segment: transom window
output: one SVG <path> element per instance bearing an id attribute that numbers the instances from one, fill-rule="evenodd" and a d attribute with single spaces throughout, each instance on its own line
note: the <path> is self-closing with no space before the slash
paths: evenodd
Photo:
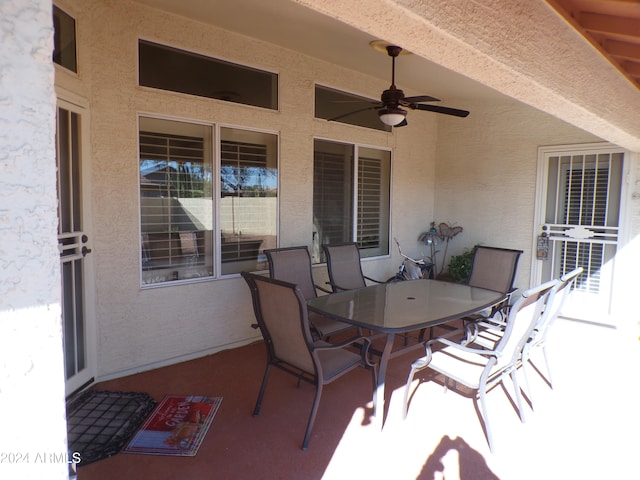
<path id="1" fill-rule="evenodd" d="M 271 109 L 278 109 L 278 78 L 276 74 L 155 43 L 139 40 L 139 85 L 170 91 L 183 93 Z"/>
<path id="2" fill-rule="evenodd" d="M 53 10 L 54 40 L 53 62 L 73 72 L 77 73 L 76 42 L 76 35 L 75 20 L 61 9 L 54 5 Z"/>
<path id="3" fill-rule="evenodd" d="M 316 139 L 314 143 L 314 191 L 313 195 L 314 261 L 319 262 L 324 261 L 320 245 L 356 241 L 363 257 L 369 257 L 389 254 L 389 231 L 391 151 L 363 146 Z"/>
<path id="4" fill-rule="evenodd" d="M 139 134 L 140 150 L 139 166 L 140 184 L 141 254 L 142 284 L 148 285 L 210 277 L 215 277 L 266 268 L 263 249 L 276 247 L 278 178 L 277 171 L 277 135 L 232 128 L 218 128 L 217 145 L 213 142 L 215 126 L 145 117 L 141 117 Z M 217 173 L 214 166 L 215 151 L 220 154 L 220 168 Z M 213 179 L 218 176 L 219 186 Z"/>
<path id="5" fill-rule="evenodd" d="M 337 119 L 336 122 L 344 123 L 384 131 L 391 132 L 392 128 L 381 122 L 373 105 L 378 101 L 316 84 L 315 89 L 315 117 L 328 120 L 347 114 L 346 116 Z"/>

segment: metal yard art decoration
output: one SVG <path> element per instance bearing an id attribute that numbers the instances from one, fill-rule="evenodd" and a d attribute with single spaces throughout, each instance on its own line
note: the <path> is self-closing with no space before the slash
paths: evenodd
<path id="1" fill-rule="evenodd" d="M 447 252 L 449 241 L 463 231 L 463 227 L 459 226 L 450 226 L 448 223 L 441 222 L 436 229 L 436 221 L 431 222 L 429 230 L 422 232 L 417 239 L 429 247 L 430 251 L 430 260 L 434 267 L 434 271 L 440 276 L 444 270 L 444 259 L 446 259 Z M 439 251 L 435 249 L 440 243 L 444 243 L 443 262 L 438 271 L 436 258 Z"/>

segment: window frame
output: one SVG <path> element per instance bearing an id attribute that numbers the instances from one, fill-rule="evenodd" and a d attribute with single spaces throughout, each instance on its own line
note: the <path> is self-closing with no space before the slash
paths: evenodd
<path id="1" fill-rule="evenodd" d="M 138 231 L 142 238 L 142 202 L 140 172 L 140 141 L 141 127 L 140 122 L 142 118 L 172 122 L 185 123 L 203 127 L 209 129 L 211 141 L 210 150 L 205 156 L 209 157 L 212 179 L 211 191 L 212 227 L 211 234 L 213 246 L 212 251 L 211 275 L 199 277 L 166 280 L 153 283 L 145 283 L 142 261 L 144 251 L 142 239 L 138 243 L 138 254 L 140 282 L 140 288 L 144 290 L 158 288 L 163 288 L 180 285 L 213 281 L 239 277 L 242 273 L 238 272 L 224 274 L 222 266 L 221 194 L 221 167 L 222 163 L 221 130 L 225 128 L 251 133 L 270 135 L 275 136 L 275 157 L 277 172 L 277 179 L 275 225 L 276 245 L 279 241 L 280 235 L 280 190 L 281 186 L 280 159 L 280 131 L 261 129 L 222 123 L 205 121 L 189 118 L 177 117 L 145 112 L 137 112 L 137 147 L 138 155 L 136 172 L 138 185 L 137 195 L 138 205 Z M 262 263 L 266 264 L 266 257 L 265 253 L 260 253 L 257 258 L 258 264 Z M 266 267 L 255 270 L 258 274 L 266 271 Z M 172 267 L 165 267 L 164 272 Z"/>
<path id="2" fill-rule="evenodd" d="M 180 95 L 184 95 L 193 98 L 224 102 L 231 105 L 259 109 L 263 111 L 276 112 L 280 112 L 281 97 L 280 93 L 281 89 L 280 87 L 281 77 L 280 72 L 266 68 L 254 66 L 224 57 L 214 56 L 209 52 L 177 45 L 175 42 L 171 43 L 162 42 L 155 39 L 138 36 L 136 42 L 136 65 L 137 71 L 136 86 L 139 88 L 148 89 L 155 92 L 163 92 L 167 94 Z M 141 83 L 140 64 L 141 60 L 140 55 L 140 47 L 141 43 L 150 44 L 172 50 L 222 63 L 227 65 L 275 76 L 274 84 L 276 101 L 274 108 L 228 100 L 211 96 L 206 96 L 158 87 L 143 85 Z"/>
<path id="3" fill-rule="evenodd" d="M 223 123 L 215 123 L 215 129 L 214 136 L 217 148 L 214 152 L 214 165 L 216 181 L 214 187 L 214 194 L 219 206 L 221 198 L 221 186 L 222 150 L 220 147 L 222 140 L 221 129 L 232 129 L 245 132 L 255 133 L 275 136 L 276 146 L 277 187 L 276 204 L 276 217 L 275 234 L 276 236 L 274 248 L 279 245 L 280 233 L 280 202 L 281 172 L 280 157 L 281 147 L 280 142 L 281 140 L 279 131 L 241 126 Z M 240 272 L 224 274 L 222 272 L 222 244 L 221 237 L 222 235 L 221 208 L 214 208 L 214 218 L 215 226 L 214 233 L 215 237 L 214 241 L 216 250 L 214 278 L 217 279 L 232 278 L 240 276 Z M 266 268 L 254 271 L 259 273 L 267 271 L 267 261 L 265 253 L 261 253 L 258 257 L 258 263 L 264 263 Z"/>
<path id="4" fill-rule="evenodd" d="M 78 49 L 79 45 L 78 40 L 78 22 L 76 17 L 70 14 L 67 10 L 62 8 L 54 3 L 52 6 L 52 23 L 54 31 L 52 58 L 52 63 L 56 66 L 61 68 L 65 71 L 74 75 L 79 75 L 79 66 Z M 61 42 L 60 34 L 63 33 L 55 28 L 56 21 L 55 23 L 56 10 L 73 21 L 73 70 L 63 63 L 65 62 L 58 63 L 55 59 L 57 39 Z"/>
<path id="5" fill-rule="evenodd" d="M 359 107 L 366 106 L 367 101 L 372 104 L 371 120 L 375 122 L 376 127 L 370 126 L 363 123 L 359 123 L 355 120 L 349 122 L 349 117 L 342 119 L 330 121 L 344 125 L 364 128 L 370 131 L 393 134 L 393 128 L 381 122 L 374 112 L 373 104 L 380 101 L 379 98 L 374 99 L 367 96 L 317 82 L 314 82 L 313 101 L 313 111 L 314 119 L 319 120 L 323 120 L 329 122 L 329 119 L 322 116 L 318 116 L 318 108 L 317 97 L 319 88 L 336 95 L 345 97 L 343 101 L 348 99 L 354 102 L 354 108 L 348 110 L 358 110 Z M 339 115 L 348 112 L 335 112 Z M 358 107 L 357 102 L 362 102 Z M 356 113 L 353 117 L 357 117 Z"/>
<path id="6" fill-rule="evenodd" d="M 359 142 L 340 140 L 325 137 L 313 136 L 313 158 L 314 164 L 312 168 L 315 170 L 315 145 L 316 141 L 320 141 L 349 146 L 353 148 L 353 156 L 352 165 L 353 171 L 350 185 L 352 190 L 351 221 L 351 237 L 350 242 L 358 242 L 358 209 L 359 205 L 358 201 L 359 191 L 359 168 L 360 149 L 371 149 L 389 153 L 389 176 L 388 181 L 389 185 L 387 206 L 388 210 L 388 220 L 386 236 L 387 252 L 369 256 L 363 256 L 362 260 L 366 261 L 375 259 L 388 258 L 391 256 L 392 221 L 393 175 L 393 162 L 394 153 L 393 148 Z M 317 233 L 312 221 L 314 241 L 314 247 L 312 255 L 312 262 L 314 265 L 327 263 L 320 248 L 315 248 Z M 319 238 L 317 247 L 321 246 L 322 242 Z M 312 212 L 314 201 L 312 196 Z M 314 189 L 315 187 L 315 173 L 314 175 Z"/>

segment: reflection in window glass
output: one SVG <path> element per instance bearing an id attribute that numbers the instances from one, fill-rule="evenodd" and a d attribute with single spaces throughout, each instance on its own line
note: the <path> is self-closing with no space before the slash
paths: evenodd
<path id="1" fill-rule="evenodd" d="M 140 154 L 139 158 L 142 280 L 144 285 L 213 275 L 213 264 L 212 225 L 213 214 L 211 142 L 211 128 L 201 125 L 141 117 L 140 122 Z"/>
<path id="2" fill-rule="evenodd" d="M 216 146 L 220 154 L 220 171 L 214 169 L 213 126 L 144 117 L 140 117 L 139 152 L 142 284 L 147 285 L 209 277 L 216 277 L 248 271 L 265 270 L 267 266 L 263 250 L 277 246 L 278 135 L 231 128 L 220 128 L 219 140 Z M 219 173 L 220 199 L 214 197 L 215 177 Z M 214 218 L 219 218 L 219 225 L 214 225 Z"/>
<path id="3" fill-rule="evenodd" d="M 54 38 L 54 44 L 53 59 L 54 63 L 62 66 L 74 72 L 77 72 L 76 55 L 76 41 L 75 20 L 66 13 L 54 5 L 53 10 Z"/>
<path id="4" fill-rule="evenodd" d="M 353 170 L 354 150 L 354 145 L 316 140 L 314 156 L 314 192 L 313 199 L 314 227 L 319 244 L 335 244 L 353 241 L 353 204 L 354 174 Z"/>
<path id="5" fill-rule="evenodd" d="M 271 109 L 278 109 L 278 78 L 276 74 L 240 65 L 166 46 L 139 40 L 139 85 L 216 99 Z"/>
<path id="6" fill-rule="evenodd" d="M 277 160 L 277 135 L 230 128 L 220 128 L 220 154 L 221 158 L 220 177 L 220 198 L 221 261 L 222 274 L 238 273 L 244 270 L 248 271 L 266 269 L 265 257 L 262 253 L 264 249 L 276 247 L 278 179 Z"/>
<path id="7" fill-rule="evenodd" d="M 361 251 L 363 257 L 389 254 L 389 224 L 390 202 L 390 173 L 391 155 L 390 151 L 364 147 L 358 147 L 358 168 L 357 231 L 356 240 Z"/>
<path id="8" fill-rule="evenodd" d="M 391 151 L 321 140 L 315 140 L 314 155 L 314 193 L 313 197 L 314 247 L 314 261 L 324 261 L 320 245 L 357 241 L 362 258 L 389 254 L 390 175 Z"/>
<path id="9" fill-rule="evenodd" d="M 343 115 L 350 114 L 333 121 L 384 131 L 391 132 L 392 128 L 381 121 L 374 106 L 379 103 L 379 100 L 374 100 L 319 85 L 315 85 L 315 117 L 328 120 Z"/>

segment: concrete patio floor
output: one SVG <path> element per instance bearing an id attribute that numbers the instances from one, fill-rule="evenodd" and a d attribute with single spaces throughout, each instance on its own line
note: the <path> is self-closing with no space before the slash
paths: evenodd
<path id="1" fill-rule="evenodd" d="M 295 387 L 295 378 L 274 370 L 259 417 L 251 416 L 264 366 L 264 347 L 259 343 L 219 353 L 205 358 L 99 384 L 98 389 L 146 391 L 159 400 L 165 394 L 185 393 L 219 395 L 225 397 L 220 410 L 196 458 L 157 457 L 120 454 L 79 469 L 79 480 L 144 478 L 165 479 L 329 479 L 360 478 L 476 480 L 481 479 L 521 480 L 534 479 L 634 479 L 640 477 L 637 461 L 640 424 L 638 374 L 640 347 L 636 331 L 617 329 L 559 319 L 548 342 L 554 383 L 553 390 L 535 370 L 530 372 L 532 405 L 525 405 L 526 422 L 521 424 L 513 402 L 511 384 L 491 390 L 486 398 L 496 449 L 490 453 L 472 398 L 442 387 L 427 370 L 418 375 L 406 420 L 402 419 L 403 390 L 410 362 L 420 352 L 392 359 L 387 379 L 387 416 L 382 430 L 371 419 L 371 390 L 369 373 L 358 370 L 325 387 L 308 452 L 299 450 L 314 388 L 308 385 Z M 533 360 L 545 371 L 540 355 L 534 355 Z"/>

